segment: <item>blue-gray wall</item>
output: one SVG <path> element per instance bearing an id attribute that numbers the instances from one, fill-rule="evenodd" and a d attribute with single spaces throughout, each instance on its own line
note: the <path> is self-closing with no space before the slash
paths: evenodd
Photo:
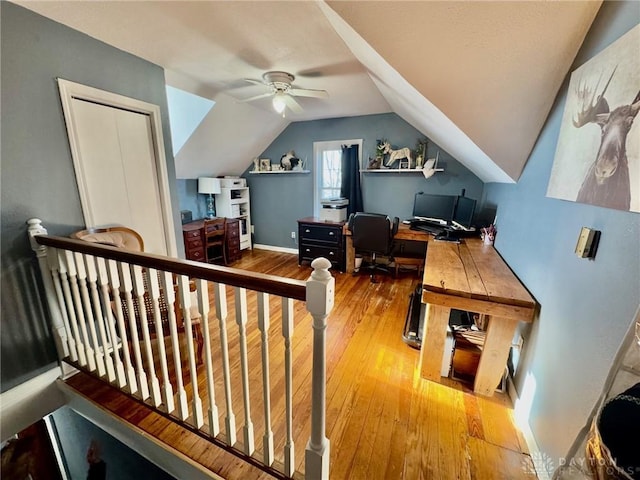
<path id="1" fill-rule="evenodd" d="M 363 139 L 363 163 L 375 155 L 376 140 L 384 138 L 389 140 L 395 148 L 406 147 L 414 149 L 418 140 L 425 138 L 422 134 L 394 113 L 291 123 L 259 157 L 270 158 L 273 163 L 278 163 L 281 155 L 293 149 L 298 157 L 306 160 L 305 168 L 312 173 L 277 175 L 255 175 L 245 174 L 251 194 L 251 216 L 255 229 L 255 243 L 297 249 L 296 241 L 290 238 L 290 231 L 297 231 L 297 219 L 313 215 L 313 142 L 355 139 Z M 465 167 L 436 145 L 429 142 L 428 157 L 432 157 L 440 150 L 439 164 L 446 170 L 428 179 L 417 173 L 362 173 L 362 183 L 364 210 L 371 212 L 383 213 L 404 218 L 411 217 L 414 195 L 419 191 L 457 195 L 465 187 L 467 196 L 480 200 L 483 190 L 483 183 Z"/>
<path id="2" fill-rule="evenodd" d="M 539 302 L 540 310 L 530 331 L 525 328 L 526 350 L 518 368 L 516 383 L 520 396 L 528 400 L 533 393 L 529 422 L 541 450 L 552 457 L 557 467 L 560 457 L 566 454 L 575 436 L 595 404 L 614 357 L 639 305 L 640 293 L 640 214 L 602 208 L 545 197 L 567 94 L 568 76 L 517 185 L 486 184 L 485 189 L 486 201 L 498 205 L 496 248 Z M 640 2 L 604 2 L 571 70 L 584 63 L 640 22 Z M 594 261 L 578 258 L 573 252 L 582 225 L 602 231 L 599 248 Z"/>
<path id="3" fill-rule="evenodd" d="M 64 407 L 57 410 L 51 415 L 69 478 L 74 479 L 81 479 L 86 478 L 88 470 L 86 454 L 91 442 L 95 440 L 101 449 L 100 457 L 106 463 L 107 471 L 106 479 L 129 480 L 147 479 L 160 480 L 172 480 L 173 477 L 135 452 L 127 446 L 87 420 L 70 408 Z"/>
<path id="4" fill-rule="evenodd" d="M 181 210 L 188 210 L 192 212 L 192 219 L 194 220 L 204 218 L 207 212 L 207 195 L 198 194 L 198 179 L 176 179 L 176 188 L 178 195 Z"/>
<path id="5" fill-rule="evenodd" d="M 165 89 L 164 71 L 159 67 L 36 14 L 19 6 L 4 1 L 0 3 L 1 25 L 1 95 L 2 109 L 1 142 L 2 169 L 1 184 L 1 299 L 1 392 L 8 389 L 48 368 L 57 361 L 44 307 L 38 295 L 36 265 L 27 241 L 25 220 L 32 217 L 41 218 L 51 234 L 65 235 L 84 227 L 79 197 L 56 80 L 59 77 L 159 105 L 162 113 L 163 129 L 175 225 L 180 225 Z M 182 234 L 176 230 L 177 239 Z"/>

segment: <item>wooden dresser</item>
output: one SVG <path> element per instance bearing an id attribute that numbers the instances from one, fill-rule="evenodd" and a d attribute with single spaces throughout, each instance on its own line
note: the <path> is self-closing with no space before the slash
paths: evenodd
<path id="1" fill-rule="evenodd" d="M 190 260 L 206 262 L 206 257 L 204 247 L 204 220 L 200 219 L 182 225 L 185 253 L 186 259 Z M 233 263 L 241 258 L 240 241 L 240 225 L 238 219 L 230 218 L 226 218 L 226 225 L 227 232 L 225 246 L 228 262 Z"/>
<path id="2" fill-rule="evenodd" d="M 324 257 L 331 261 L 332 267 L 342 272 L 345 272 L 346 255 L 344 238 L 342 230 L 345 222 L 334 222 L 324 221 L 314 217 L 307 217 L 298 220 L 299 258 L 299 265 L 304 261 L 311 261 L 318 257 Z"/>

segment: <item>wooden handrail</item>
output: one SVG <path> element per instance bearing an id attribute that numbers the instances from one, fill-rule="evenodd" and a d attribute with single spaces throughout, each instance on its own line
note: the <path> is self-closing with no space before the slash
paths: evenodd
<path id="1" fill-rule="evenodd" d="M 34 240 L 40 245 L 82 253 L 169 272 L 248 289 L 303 301 L 306 301 L 306 282 L 301 280 L 289 279 L 272 275 L 252 272 L 234 268 L 207 264 L 186 260 L 176 259 L 154 254 L 133 252 L 110 246 L 62 237 L 46 235 L 35 235 Z"/>

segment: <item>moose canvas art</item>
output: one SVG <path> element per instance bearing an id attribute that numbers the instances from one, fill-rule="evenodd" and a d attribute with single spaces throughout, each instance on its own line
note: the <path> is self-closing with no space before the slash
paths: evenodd
<path id="1" fill-rule="evenodd" d="M 576 70 L 571 75 L 555 158 L 546 196 L 622 210 L 640 212 L 640 118 L 636 118 L 640 109 L 640 57 L 637 49 L 640 42 L 640 25 L 636 27 Z"/>

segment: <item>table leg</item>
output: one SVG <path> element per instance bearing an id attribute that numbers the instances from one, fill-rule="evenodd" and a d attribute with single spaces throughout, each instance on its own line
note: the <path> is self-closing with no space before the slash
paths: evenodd
<path id="1" fill-rule="evenodd" d="M 346 246 L 345 245 L 346 264 L 345 269 L 347 273 L 353 273 L 355 265 L 355 250 L 353 246 L 352 235 L 347 235 L 344 237 Z"/>
<path id="2" fill-rule="evenodd" d="M 480 394 L 487 396 L 492 396 L 496 388 L 499 384 L 505 369 L 513 337 L 519 321 L 515 319 L 491 317 L 489 323 L 482 353 L 480 359 L 474 383 L 474 392 Z"/>
<path id="3" fill-rule="evenodd" d="M 441 377 L 441 372 L 442 360 L 445 347 L 447 327 L 448 326 L 451 308 L 427 304 L 425 323 L 423 329 L 422 341 L 420 355 L 420 367 L 421 377 L 427 379 L 434 381 L 439 381 Z"/>

